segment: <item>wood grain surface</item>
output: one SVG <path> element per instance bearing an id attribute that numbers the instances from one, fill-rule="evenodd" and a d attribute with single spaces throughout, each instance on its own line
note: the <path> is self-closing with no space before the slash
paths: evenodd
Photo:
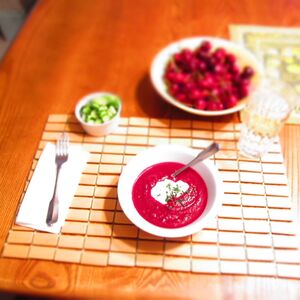
<path id="1" fill-rule="evenodd" d="M 49 114 L 57 113 L 72 114 L 76 102 L 85 94 L 99 90 L 115 92 L 123 98 L 123 116 L 168 117 L 172 115 L 183 118 L 188 116 L 163 102 L 151 86 L 148 73 L 151 60 L 160 49 L 170 42 L 184 37 L 202 35 L 228 38 L 228 25 L 233 24 L 245 24 L 287 26 L 300 26 L 300 2 L 295 0 L 233 1 L 212 0 L 202 1 L 149 0 L 145 1 L 94 0 L 48 1 L 38 3 L 0 66 L 0 247 L 2 247 L 15 216 L 17 206 L 39 141 Z M 58 295 L 67 297 L 124 298 L 136 299 L 143 298 L 247 299 L 299 299 L 299 281 L 270 278 L 233 276 L 201 275 L 179 272 L 169 272 L 144 268 L 93 267 L 53 262 L 0 258 L 0 290 L 53 297 Z M 282 133 L 283 150 L 294 205 L 299 215 L 299 138 L 300 130 L 298 126 L 286 126 Z M 224 117 L 222 121 L 230 120 L 232 116 Z"/>

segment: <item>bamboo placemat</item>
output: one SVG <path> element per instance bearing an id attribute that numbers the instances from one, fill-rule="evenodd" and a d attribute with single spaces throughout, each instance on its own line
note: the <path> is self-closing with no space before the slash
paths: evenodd
<path id="1" fill-rule="evenodd" d="M 102 266 L 150 267 L 171 270 L 204 273 L 253 275 L 277 277 L 300 278 L 300 258 L 295 227 L 281 150 L 279 144 L 275 144 L 271 152 L 261 160 L 250 160 L 239 156 L 237 145 L 240 123 L 228 123 L 182 120 L 135 118 L 122 118 L 121 124 L 115 133 L 105 137 L 98 138 L 85 135 L 73 116 L 65 115 L 50 115 L 44 131 L 24 190 L 24 194 L 43 148 L 47 142 L 54 142 L 63 130 L 69 132 L 71 142 L 82 144 L 91 154 L 68 214 L 65 224 L 59 235 L 41 232 L 13 224 L 10 230 L 2 251 L 2 257 L 48 260 Z M 222 207 L 217 218 L 202 231 L 186 238 L 166 239 L 150 235 L 140 230 L 129 221 L 123 213 L 117 201 L 117 181 L 122 168 L 135 154 L 148 147 L 164 143 L 177 143 L 200 149 L 208 145 L 213 140 L 219 142 L 222 150 L 212 158 L 220 171 L 224 181 L 225 193 Z"/>

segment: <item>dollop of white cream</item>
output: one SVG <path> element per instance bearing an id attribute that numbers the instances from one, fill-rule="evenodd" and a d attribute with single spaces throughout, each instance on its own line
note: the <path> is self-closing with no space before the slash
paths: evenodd
<path id="1" fill-rule="evenodd" d="M 180 196 L 188 190 L 189 186 L 187 183 L 181 180 L 175 182 L 169 179 L 165 179 L 161 181 L 158 181 L 155 185 L 151 190 L 151 196 L 156 200 L 162 204 L 164 205 L 167 204 L 167 200 L 174 197 L 176 198 Z"/>

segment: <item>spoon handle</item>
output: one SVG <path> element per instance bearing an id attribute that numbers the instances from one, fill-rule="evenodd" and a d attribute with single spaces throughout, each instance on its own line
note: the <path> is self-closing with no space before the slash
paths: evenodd
<path id="1" fill-rule="evenodd" d="M 209 157 L 219 151 L 219 144 L 218 144 L 214 142 L 214 143 L 211 144 L 197 155 L 194 159 L 178 170 L 174 172 L 171 176 L 175 178 L 177 176 L 187 168 L 192 166 L 198 162 L 203 160 Z"/>

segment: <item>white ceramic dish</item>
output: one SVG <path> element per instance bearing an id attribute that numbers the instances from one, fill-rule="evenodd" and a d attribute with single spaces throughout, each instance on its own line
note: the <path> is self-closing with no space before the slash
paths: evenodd
<path id="1" fill-rule="evenodd" d="M 129 163 L 124 167 L 119 179 L 118 186 L 118 196 L 119 202 L 126 216 L 139 228 L 149 233 L 157 236 L 174 238 L 186 236 L 198 232 L 208 224 L 208 221 L 216 216 L 218 208 L 221 204 L 223 193 L 223 184 L 218 171 L 212 162 L 208 160 L 200 162 L 193 167 L 201 176 L 205 181 L 208 191 L 208 201 L 204 211 L 200 217 L 192 223 L 183 227 L 177 228 L 163 228 L 152 224 L 144 219 L 137 211 L 133 203 L 132 196 L 132 189 L 135 181 L 140 173 L 146 168 L 154 164 L 171 161 L 185 164 L 194 158 L 200 151 L 179 145 L 162 145 L 150 148 L 140 153 L 129 161 Z"/>
<path id="2" fill-rule="evenodd" d="M 236 106 L 228 109 L 217 111 L 213 111 L 201 110 L 187 106 L 174 98 L 167 91 L 167 86 L 163 78 L 166 66 L 172 56 L 177 53 L 186 48 L 193 50 L 197 47 L 204 41 L 210 41 L 214 49 L 222 47 L 230 53 L 236 55 L 238 66 L 250 66 L 255 70 L 255 74 L 251 81 L 251 88 L 254 89 L 259 83 L 263 73 L 263 69 L 261 65 L 255 57 L 250 51 L 243 47 L 230 41 L 224 39 L 209 37 L 193 37 L 180 40 L 167 46 L 158 53 L 153 60 L 150 71 L 150 77 L 153 85 L 157 92 L 164 100 L 178 108 L 193 114 L 205 116 L 217 116 L 230 114 L 243 109 L 247 101 L 247 98 L 240 100 Z"/>
<path id="3" fill-rule="evenodd" d="M 113 132 L 118 126 L 120 119 L 120 115 L 122 106 L 121 99 L 119 102 L 119 108 L 115 117 L 112 119 L 102 124 L 91 124 L 86 122 L 81 118 L 80 113 L 81 108 L 92 100 L 99 97 L 106 95 L 111 95 L 116 96 L 120 99 L 118 96 L 108 92 L 97 92 L 86 95 L 82 98 L 77 104 L 75 108 L 75 115 L 77 119 L 80 123 L 84 130 L 89 134 L 95 136 L 104 136 L 109 134 Z"/>

